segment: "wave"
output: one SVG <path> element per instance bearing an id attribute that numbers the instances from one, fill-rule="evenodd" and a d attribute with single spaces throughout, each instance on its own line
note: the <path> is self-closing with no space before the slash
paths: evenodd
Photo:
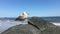
<path id="1" fill-rule="evenodd" d="M 15 26 L 21 24 L 28 24 L 27 20 L 23 21 L 19 21 L 9 20 L 0 20 L 0 33 L 4 32 L 4 31 L 13 26 Z"/>

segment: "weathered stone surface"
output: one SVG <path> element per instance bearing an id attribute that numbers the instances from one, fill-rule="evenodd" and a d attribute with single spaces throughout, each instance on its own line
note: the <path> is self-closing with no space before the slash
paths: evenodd
<path id="1" fill-rule="evenodd" d="M 47 21 L 46 21 L 39 17 L 33 17 L 31 18 L 30 18 L 28 23 L 34 26 L 40 30 L 41 32 L 41 34 L 60 34 L 60 27 L 56 26 L 51 23 L 50 23 Z"/>
<path id="2" fill-rule="evenodd" d="M 56 26 L 54 27 L 49 28 L 44 31 L 41 32 L 41 34 L 60 34 L 60 27 Z"/>
<path id="3" fill-rule="evenodd" d="M 15 26 L 10 28 L 1 34 L 41 34 L 40 30 L 39 30 L 35 27 L 31 25 L 27 24 L 25 25 L 21 25 Z"/>
<path id="4" fill-rule="evenodd" d="M 53 26 L 55 26 L 53 24 L 49 23 L 49 22 L 42 19 L 42 18 L 37 17 L 33 17 L 29 19 L 28 23 L 34 26 L 40 30 L 41 31 L 43 31 L 47 29 L 48 27 Z"/>

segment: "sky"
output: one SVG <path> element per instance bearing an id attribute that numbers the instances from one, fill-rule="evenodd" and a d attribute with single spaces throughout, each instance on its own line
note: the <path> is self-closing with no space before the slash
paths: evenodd
<path id="1" fill-rule="evenodd" d="M 56 16 L 60 16 L 60 0 L 0 0 L 0 17 L 17 17 L 22 13 L 25 11 L 29 14 L 29 17 L 36 16 L 43 17 Z"/>

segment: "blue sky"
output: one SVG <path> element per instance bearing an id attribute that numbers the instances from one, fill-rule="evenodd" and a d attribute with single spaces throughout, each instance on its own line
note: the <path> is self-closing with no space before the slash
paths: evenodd
<path id="1" fill-rule="evenodd" d="M 60 16 L 60 0 L 0 0 L 0 17 L 16 17 L 20 15 L 21 13 L 25 11 L 29 13 L 29 17 L 34 16 L 44 17 L 53 16 Z"/>

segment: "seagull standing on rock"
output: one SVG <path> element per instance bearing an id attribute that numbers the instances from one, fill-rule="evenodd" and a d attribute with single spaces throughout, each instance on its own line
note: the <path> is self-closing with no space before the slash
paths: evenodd
<path id="1" fill-rule="evenodd" d="M 23 12 L 16 20 L 21 21 L 25 20 L 28 16 L 27 12 Z"/>

